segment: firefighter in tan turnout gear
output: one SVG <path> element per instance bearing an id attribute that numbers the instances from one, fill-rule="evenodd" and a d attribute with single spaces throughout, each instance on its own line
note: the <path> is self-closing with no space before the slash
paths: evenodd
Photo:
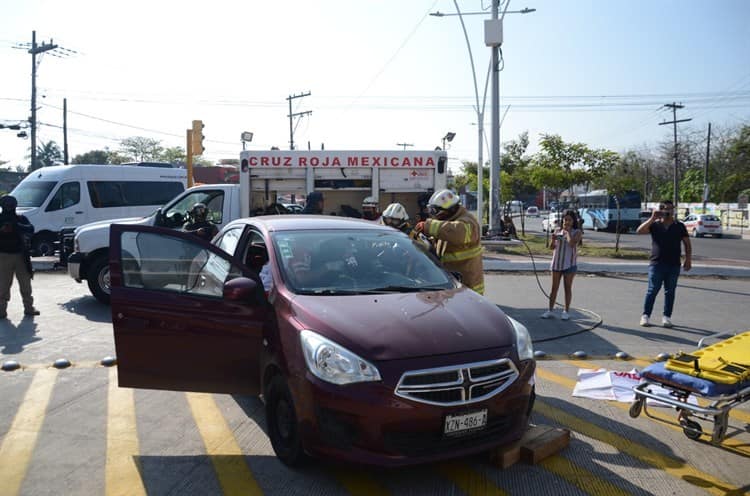
<path id="1" fill-rule="evenodd" d="M 484 294 L 484 284 L 482 258 L 482 247 L 480 242 L 481 228 L 475 217 L 470 213 L 459 202 L 459 197 L 448 189 L 435 192 L 427 203 L 431 218 L 417 224 L 414 229 L 421 232 L 433 241 L 436 253 L 447 270 L 461 273 L 463 284 L 480 294 Z"/>

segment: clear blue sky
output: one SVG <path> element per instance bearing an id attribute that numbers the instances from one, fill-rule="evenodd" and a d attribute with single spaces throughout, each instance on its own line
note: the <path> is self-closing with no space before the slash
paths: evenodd
<path id="1" fill-rule="evenodd" d="M 6 2 L 0 22 L 0 123 L 9 123 L 29 116 L 31 56 L 13 46 L 30 41 L 32 29 L 37 31 L 37 41 L 53 41 L 78 53 L 62 58 L 43 55 L 39 65 L 39 140 L 62 142 L 62 98 L 67 97 L 70 154 L 108 147 L 116 150 L 120 139 L 138 135 L 160 139 L 164 146 L 184 146 L 184 133 L 193 118 L 205 121 L 206 159 L 237 158 L 242 130 L 256 133 L 250 148 L 289 147 L 288 95 L 310 91 L 313 95 L 295 101 L 293 112 L 313 111 L 297 123 L 294 141 L 302 147 L 341 149 L 398 149 L 397 142 L 433 149 L 448 130 L 457 133 L 448 153 L 453 160 L 477 160 L 477 137 L 473 87 L 467 49 L 458 17 L 428 17 L 429 12 L 455 13 L 452 0 L 309 1 L 183 1 L 110 3 L 91 0 L 53 1 Z M 508 14 L 505 19 L 504 68 L 500 75 L 502 110 L 511 105 L 501 131 L 503 141 L 528 129 L 534 151 L 539 133 L 559 133 L 564 139 L 620 151 L 670 138 L 671 128 L 657 124 L 672 117 L 660 106 L 673 100 L 687 105 L 677 116 L 694 120 L 680 129 L 705 129 L 708 122 L 727 127 L 750 122 L 750 2 L 743 0 L 656 0 L 604 1 L 512 0 L 509 10 L 537 8 L 528 15 Z M 463 13 L 486 10 L 487 16 L 465 15 L 482 94 L 490 50 L 484 44 L 482 20 L 489 17 L 489 0 L 458 0 Z M 18 139 L 14 131 L 0 130 L 0 160 L 10 161 L 5 167 L 27 163 L 29 140 Z M 484 123 L 489 131 L 489 99 Z"/>

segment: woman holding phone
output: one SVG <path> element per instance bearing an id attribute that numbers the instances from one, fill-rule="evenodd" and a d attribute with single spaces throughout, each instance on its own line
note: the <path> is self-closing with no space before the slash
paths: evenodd
<path id="1" fill-rule="evenodd" d="M 565 300 L 564 309 L 560 315 L 561 320 L 569 320 L 568 312 L 572 298 L 572 285 L 577 269 L 577 248 L 581 240 L 582 232 L 579 226 L 577 213 L 571 209 L 564 213 L 561 228 L 555 230 L 551 239 L 550 248 L 554 251 L 550 268 L 552 275 L 552 286 L 549 297 L 549 308 L 540 317 L 546 319 L 553 317 L 553 312 L 561 278 L 564 284 Z"/>

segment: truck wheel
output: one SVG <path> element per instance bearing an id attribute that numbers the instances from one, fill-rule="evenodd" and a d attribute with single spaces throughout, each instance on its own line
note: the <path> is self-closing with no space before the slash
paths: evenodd
<path id="1" fill-rule="evenodd" d="M 89 266 L 87 273 L 87 280 L 89 288 L 94 297 L 101 302 L 108 305 L 110 302 L 110 284 L 109 261 L 107 256 L 98 256 Z"/>
<path id="2" fill-rule="evenodd" d="M 53 255 L 55 250 L 54 244 L 56 240 L 55 236 L 51 233 L 47 232 L 48 233 L 41 233 L 33 237 L 31 249 L 33 256 L 46 256 Z"/>

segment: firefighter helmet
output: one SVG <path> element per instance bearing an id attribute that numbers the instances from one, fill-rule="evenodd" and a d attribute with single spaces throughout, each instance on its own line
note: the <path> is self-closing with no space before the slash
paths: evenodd
<path id="1" fill-rule="evenodd" d="M 392 203 L 382 213 L 383 222 L 387 225 L 394 227 L 399 227 L 409 220 L 408 214 L 402 204 L 398 203 Z"/>
<path id="2" fill-rule="evenodd" d="M 455 193 L 448 189 L 444 189 L 436 192 L 432 195 L 428 203 L 428 207 L 440 210 L 447 210 L 459 204 L 459 197 Z"/>

